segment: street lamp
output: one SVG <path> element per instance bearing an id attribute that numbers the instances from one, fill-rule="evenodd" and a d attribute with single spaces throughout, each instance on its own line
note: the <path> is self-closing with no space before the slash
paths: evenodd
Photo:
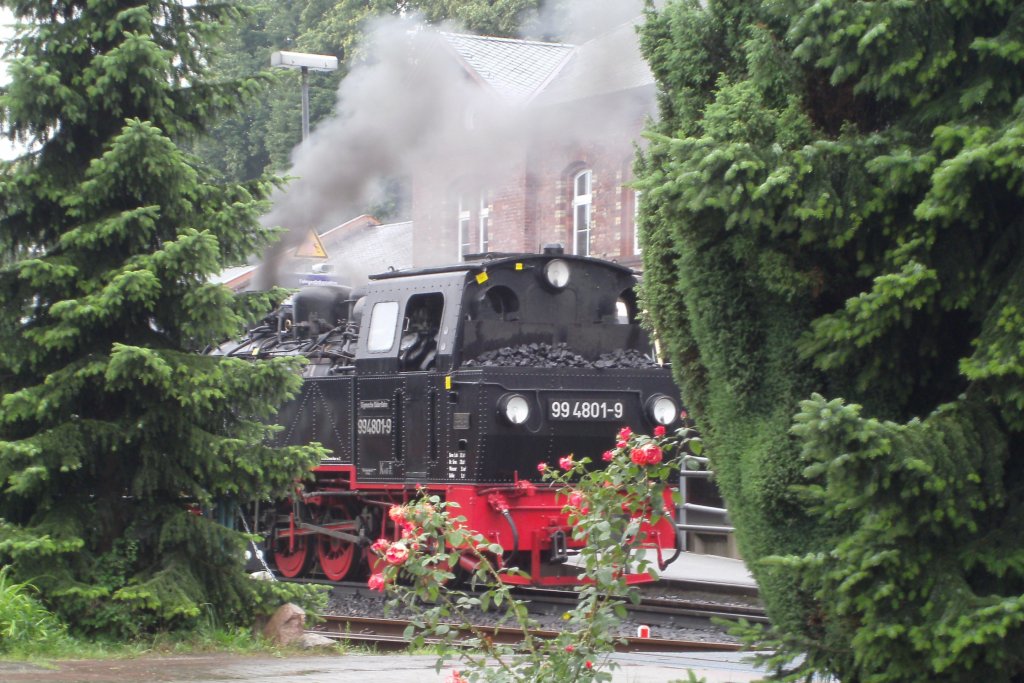
<path id="1" fill-rule="evenodd" d="M 301 73 L 302 101 L 302 138 L 304 142 L 309 136 L 309 110 L 308 77 L 309 71 L 327 72 L 337 70 L 338 66 L 338 60 L 336 56 L 311 54 L 283 51 L 276 51 L 271 54 L 271 66 L 280 68 L 299 69 Z"/>

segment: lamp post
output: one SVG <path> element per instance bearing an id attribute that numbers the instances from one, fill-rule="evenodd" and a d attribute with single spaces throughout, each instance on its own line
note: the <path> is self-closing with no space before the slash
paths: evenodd
<path id="1" fill-rule="evenodd" d="M 283 51 L 276 51 L 271 54 L 271 67 L 297 69 L 301 70 L 302 114 L 302 138 L 304 142 L 309 136 L 309 110 L 308 75 L 309 71 L 326 72 L 337 70 L 338 66 L 338 57 L 327 55 L 321 55 Z"/>

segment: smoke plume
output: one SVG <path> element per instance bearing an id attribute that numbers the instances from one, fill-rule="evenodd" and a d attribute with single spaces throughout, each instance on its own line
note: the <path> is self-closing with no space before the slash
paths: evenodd
<path id="1" fill-rule="evenodd" d="M 653 101 L 624 102 L 620 111 L 594 111 L 591 120 L 582 120 L 577 112 L 569 119 L 560 119 L 555 108 L 542 111 L 525 103 L 505 101 L 469 78 L 439 30 L 421 25 L 416 18 L 386 18 L 377 21 L 367 33 L 367 60 L 353 66 L 339 86 L 335 116 L 319 124 L 307 139 L 294 150 L 288 175 L 295 178 L 273 198 L 271 211 L 264 219 L 265 224 L 285 227 L 294 236 L 283 239 L 283 246 L 293 244 L 311 228 L 320 232 L 367 211 L 386 180 L 407 175 L 429 159 L 432 173 L 457 172 L 443 167 L 443 159 L 458 159 L 458 174 L 501 174 L 513 151 L 547 134 L 563 141 L 570 135 L 591 136 L 601 127 L 617 127 L 621 117 L 636 117 L 638 111 L 653 111 Z M 642 9 L 642 0 L 575 0 L 535 13 L 524 22 L 523 35 L 535 38 L 558 34 L 577 44 L 638 17 Z M 603 69 L 602 59 L 610 64 L 619 58 L 616 54 L 602 54 L 599 59 L 581 60 L 573 68 Z M 635 38 L 624 49 L 636 49 Z M 458 27 L 448 26 L 441 30 L 458 31 Z M 274 276 L 264 273 L 264 282 Z"/>

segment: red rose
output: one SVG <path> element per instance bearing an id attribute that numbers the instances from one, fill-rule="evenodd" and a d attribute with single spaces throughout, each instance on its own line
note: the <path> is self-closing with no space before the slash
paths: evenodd
<path id="1" fill-rule="evenodd" d="M 374 591 L 384 592 L 387 583 L 386 579 L 382 573 L 373 573 L 368 581 L 368 588 Z"/>
<path id="2" fill-rule="evenodd" d="M 628 441 L 628 440 L 632 434 L 631 428 L 627 426 L 620 429 L 616 438 L 620 441 Z"/>
<path id="3" fill-rule="evenodd" d="M 587 669 L 591 669 L 593 668 L 593 664 L 592 661 L 588 660 L 585 662 L 585 666 Z"/>
<path id="4" fill-rule="evenodd" d="M 406 509 L 404 506 L 392 506 L 389 510 L 389 518 L 397 524 L 401 524 L 405 521 Z"/>
<path id="5" fill-rule="evenodd" d="M 565 646 L 565 651 L 568 653 L 573 653 L 575 649 L 574 645 L 570 644 Z"/>
<path id="6" fill-rule="evenodd" d="M 573 457 L 572 453 L 559 459 L 559 466 L 564 470 L 568 470 L 572 469 L 574 465 Z"/>
<path id="7" fill-rule="evenodd" d="M 647 464 L 650 465 L 655 465 L 661 462 L 663 458 L 663 453 L 661 448 L 655 443 L 649 443 L 644 445 L 641 449 L 645 452 Z"/>
<path id="8" fill-rule="evenodd" d="M 385 554 L 385 558 L 388 563 L 394 565 L 401 565 L 409 558 L 409 550 L 402 542 L 396 542 L 389 547 Z"/>
<path id="9" fill-rule="evenodd" d="M 662 425 L 659 425 L 654 428 L 653 432 L 654 436 L 659 437 L 664 436 L 666 432 L 666 428 Z"/>
<path id="10" fill-rule="evenodd" d="M 462 676 L 458 670 L 453 670 L 446 679 L 444 683 L 467 683 L 467 679 Z"/>
<path id="11" fill-rule="evenodd" d="M 606 462 L 611 462 L 614 457 L 614 453 L 610 450 L 604 452 L 602 456 L 602 460 Z"/>
<path id="12" fill-rule="evenodd" d="M 661 448 L 655 444 L 649 442 L 637 448 L 632 449 L 630 456 L 633 463 L 641 466 L 658 464 L 662 461 L 663 455 Z"/>

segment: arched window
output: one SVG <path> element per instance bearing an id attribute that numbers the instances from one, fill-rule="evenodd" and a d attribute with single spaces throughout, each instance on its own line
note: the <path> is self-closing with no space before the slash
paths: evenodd
<path id="1" fill-rule="evenodd" d="M 579 172 L 574 176 L 573 187 L 573 253 L 577 255 L 588 256 L 590 252 L 591 215 L 592 195 L 592 173 L 588 168 Z"/>
<path id="2" fill-rule="evenodd" d="M 452 205 L 456 210 L 454 215 L 449 220 L 455 220 L 457 251 L 456 258 L 460 262 L 490 250 L 492 220 L 494 209 L 493 193 L 488 188 L 481 188 L 468 179 L 453 184 L 451 193 Z"/>

